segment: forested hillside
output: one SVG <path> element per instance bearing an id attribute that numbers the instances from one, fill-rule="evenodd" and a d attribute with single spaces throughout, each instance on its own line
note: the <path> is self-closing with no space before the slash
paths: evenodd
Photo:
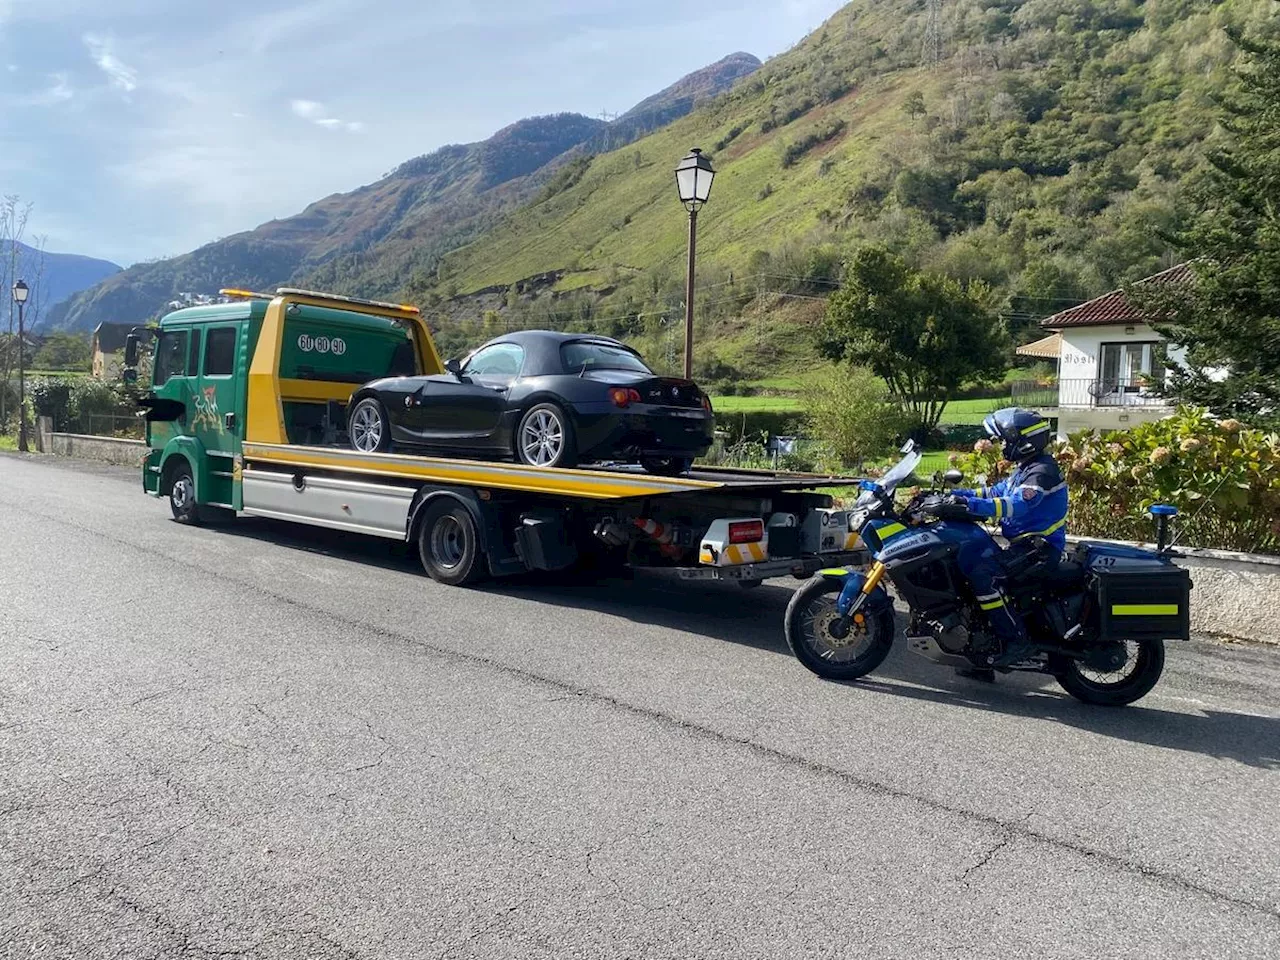
<path id="1" fill-rule="evenodd" d="M 1222 28 L 1234 24 L 1254 33 L 1275 31 L 1280 12 L 1274 0 L 944 0 L 933 30 L 925 0 L 856 0 L 805 40 L 714 102 L 642 141 L 583 163 L 572 179 L 505 220 L 499 228 L 446 258 L 437 277 L 407 292 L 436 309 L 445 338 L 462 342 L 509 325 L 575 325 L 631 337 L 662 357 L 681 311 L 686 220 L 674 194 L 672 166 L 695 143 L 712 154 L 720 174 L 701 221 L 699 325 L 712 343 L 701 362 L 759 375 L 806 362 L 805 338 L 795 328 L 820 314 L 809 299 L 830 292 L 848 252 L 867 240 L 885 243 L 919 266 L 990 285 L 992 298 L 1014 326 L 1168 266 L 1173 255 L 1163 236 L 1184 217 L 1183 191 L 1214 125 L 1212 100 L 1237 52 Z"/>
<path id="2" fill-rule="evenodd" d="M 448 146 L 404 163 L 376 183 L 318 201 L 299 214 L 215 242 L 183 256 L 135 266 L 71 300 L 50 316 L 50 327 L 83 330 L 105 320 L 142 320 L 157 314 L 183 291 L 210 295 L 226 285 L 268 288 L 287 282 L 376 296 L 393 297 L 416 277 L 432 277 L 440 257 L 496 225 L 503 214 L 536 197 L 548 181 L 560 182 L 562 169 L 579 156 L 624 145 L 690 112 L 699 100 L 716 95 L 761 65 L 754 57 L 739 52 L 690 75 L 642 102 L 612 123 L 569 113 L 520 120 L 479 143 Z"/>

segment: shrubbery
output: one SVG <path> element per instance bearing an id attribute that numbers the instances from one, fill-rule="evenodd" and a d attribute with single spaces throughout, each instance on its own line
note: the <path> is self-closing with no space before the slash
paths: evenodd
<path id="1" fill-rule="evenodd" d="M 1237 420 L 1213 420 L 1198 408 L 1181 408 L 1171 417 L 1128 430 L 1101 434 L 1091 431 L 1077 433 L 1053 449 L 1072 491 L 1068 530 L 1075 535 L 1124 540 L 1152 540 L 1153 525 L 1146 511 L 1154 503 L 1171 503 L 1181 510 L 1174 529 L 1183 545 L 1264 553 L 1280 553 L 1280 435 L 1244 428 Z M 993 478 L 1008 475 L 1009 465 L 1000 460 L 999 449 L 979 440 L 972 455 L 957 456 L 957 464 L 969 478 L 984 473 Z"/>

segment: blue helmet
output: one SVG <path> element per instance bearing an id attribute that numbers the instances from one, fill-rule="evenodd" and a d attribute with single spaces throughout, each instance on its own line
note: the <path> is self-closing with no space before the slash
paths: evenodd
<path id="1" fill-rule="evenodd" d="M 1052 435 L 1049 421 L 1039 413 L 1019 408 L 1004 408 L 986 417 L 983 422 L 983 428 L 992 441 L 1003 444 L 1003 455 L 1006 460 L 1018 463 L 1043 453 Z"/>

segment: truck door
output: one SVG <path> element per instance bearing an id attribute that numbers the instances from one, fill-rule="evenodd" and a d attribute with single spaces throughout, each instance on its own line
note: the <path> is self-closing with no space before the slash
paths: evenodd
<path id="1" fill-rule="evenodd" d="M 163 448 L 173 437 L 189 434 L 191 419 L 194 413 L 193 406 L 194 372 L 189 376 L 192 354 L 190 328 L 166 327 L 158 333 L 153 357 L 152 376 L 152 392 L 157 399 L 174 401 L 182 407 L 174 407 L 174 419 L 156 419 L 148 423 L 149 441 L 154 448 Z"/>
<path id="2" fill-rule="evenodd" d="M 203 332 L 202 360 L 196 385 L 191 430 L 204 446 L 208 461 L 212 501 L 239 508 L 239 490 L 234 481 L 234 457 L 239 452 L 243 426 L 240 399 L 243 392 L 243 373 L 239 362 L 241 334 L 247 327 L 239 323 L 205 325 Z"/>

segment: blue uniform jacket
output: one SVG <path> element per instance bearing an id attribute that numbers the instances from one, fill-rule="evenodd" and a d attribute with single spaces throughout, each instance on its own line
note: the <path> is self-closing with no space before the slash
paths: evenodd
<path id="1" fill-rule="evenodd" d="M 969 508 L 975 514 L 993 518 L 999 522 L 1002 534 L 1011 542 L 1034 535 L 1044 536 L 1058 550 L 1066 549 L 1066 517 L 1069 503 L 1067 485 L 1054 458 L 1047 454 L 1042 454 L 1019 465 L 1010 477 L 991 486 L 972 491 L 955 491 L 969 497 Z"/>

